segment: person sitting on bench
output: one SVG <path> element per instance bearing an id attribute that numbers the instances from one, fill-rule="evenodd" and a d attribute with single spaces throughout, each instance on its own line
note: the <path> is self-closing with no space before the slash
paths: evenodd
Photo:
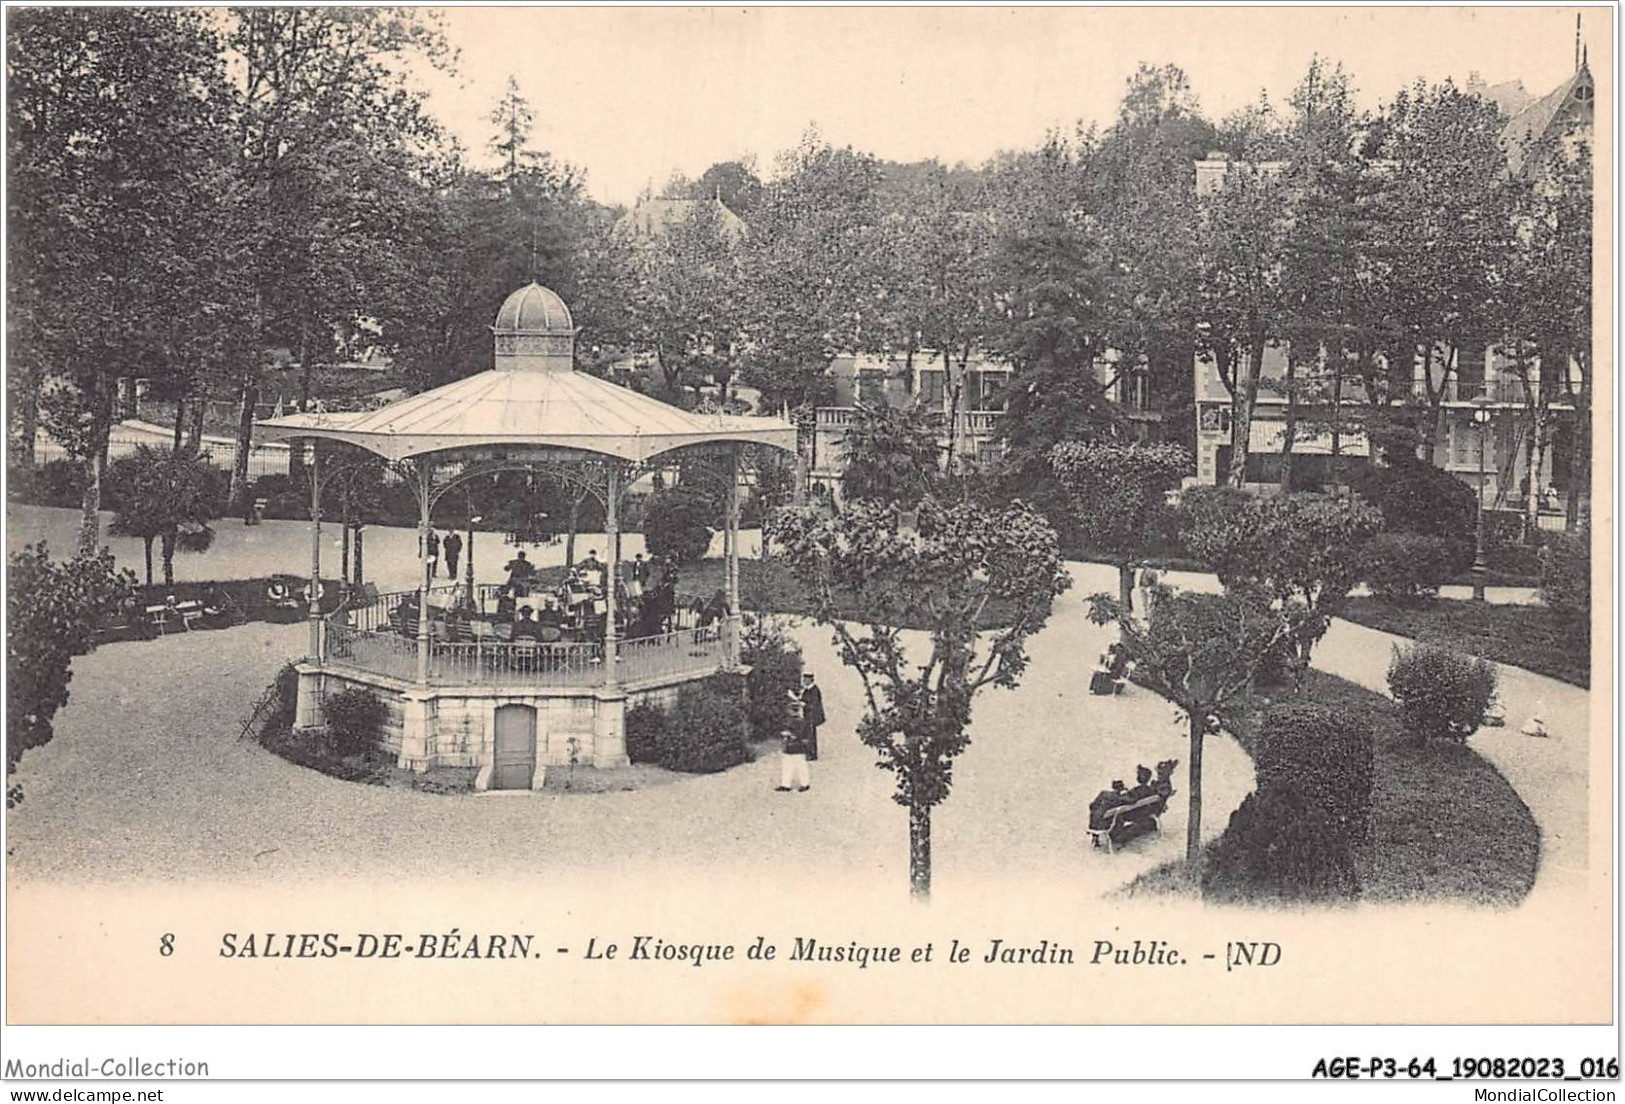
<path id="1" fill-rule="evenodd" d="M 1179 762 L 1176 758 L 1158 762 L 1156 769 L 1155 777 L 1152 783 L 1152 790 L 1165 801 L 1173 795 L 1172 775 Z"/>
<path id="2" fill-rule="evenodd" d="M 1131 800 L 1128 795 L 1121 780 L 1114 780 L 1111 784 L 1111 789 L 1102 791 L 1089 804 L 1089 825 L 1091 829 L 1102 829 L 1106 827 L 1108 814 L 1111 809 L 1130 804 Z"/>
<path id="3" fill-rule="evenodd" d="M 297 608 L 298 604 L 292 595 L 286 583 L 281 578 L 273 578 L 268 584 L 266 591 L 267 599 L 273 607 L 286 609 L 291 608 Z"/>
<path id="4" fill-rule="evenodd" d="M 1153 779 L 1152 771 L 1143 765 L 1138 765 L 1136 771 L 1137 785 L 1128 791 L 1128 796 L 1135 801 L 1153 796 L 1155 792 L 1151 784 Z"/>

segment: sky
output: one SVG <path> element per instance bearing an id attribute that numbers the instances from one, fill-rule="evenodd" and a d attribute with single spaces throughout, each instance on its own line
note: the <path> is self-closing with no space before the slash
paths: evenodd
<path id="1" fill-rule="evenodd" d="M 631 203 L 645 187 L 660 188 L 675 171 L 694 178 L 715 162 L 753 153 L 762 173 L 814 123 L 824 139 L 893 160 L 979 163 L 1002 149 L 1031 148 L 1052 128 L 1070 129 L 1078 120 L 1110 123 L 1128 77 L 1139 62 L 1176 64 L 1186 72 L 1205 113 L 1216 119 L 1256 99 L 1262 89 L 1277 101 L 1287 96 L 1316 52 L 1349 70 L 1363 102 L 1374 107 L 1416 77 L 1462 81 L 1475 70 L 1490 84 L 1517 79 L 1539 96 L 1573 73 L 1576 8 L 920 8 L 462 8 L 444 10 L 446 35 L 461 54 L 456 74 L 423 79 L 434 113 L 482 163 L 494 128 L 487 119 L 512 74 L 536 112 L 532 144 L 586 170 L 588 193 L 606 203 Z M 1602 104 L 1611 103 L 1612 9 L 1584 9 L 1584 36 Z"/>

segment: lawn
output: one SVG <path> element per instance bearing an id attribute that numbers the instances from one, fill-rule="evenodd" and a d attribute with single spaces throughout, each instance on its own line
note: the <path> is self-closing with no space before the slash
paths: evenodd
<path id="1" fill-rule="evenodd" d="M 1349 621 L 1546 675 L 1583 688 L 1589 688 L 1590 660 L 1589 637 L 1581 630 L 1556 616 L 1549 608 L 1539 605 L 1494 605 L 1466 600 L 1441 599 L 1417 609 L 1401 608 L 1373 598 L 1352 598 L 1342 616 Z"/>
<path id="2" fill-rule="evenodd" d="M 1418 748 L 1402 729 L 1391 703 L 1383 696 L 1317 671 L 1311 671 L 1306 693 L 1317 702 L 1369 723 L 1376 749 L 1370 839 L 1354 849 L 1363 902 L 1453 901 L 1496 906 L 1516 906 L 1532 887 L 1539 858 L 1539 832 L 1526 806 L 1498 771 L 1468 746 L 1438 742 Z M 1126 889 L 1132 895 L 1200 892 L 1183 863 L 1170 863 L 1149 872 Z M 1225 724 L 1250 755 L 1256 745 L 1260 720 L 1271 699 L 1261 694 L 1245 700 L 1227 714 Z"/>

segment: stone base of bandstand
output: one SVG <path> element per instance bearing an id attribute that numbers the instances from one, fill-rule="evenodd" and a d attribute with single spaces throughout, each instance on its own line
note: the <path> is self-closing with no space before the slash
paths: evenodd
<path id="1" fill-rule="evenodd" d="M 535 713 L 535 788 L 540 789 L 545 767 L 575 764 L 603 768 L 627 767 L 625 728 L 627 711 L 640 703 L 671 707 L 682 684 L 699 680 L 693 675 L 668 677 L 615 687 L 436 686 L 426 688 L 389 676 L 331 663 L 323 666 L 308 662 L 299 664 L 298 718 L 301 726 L 322 724 L 321 701 L 355 687 L 370 689 L 385 702 L 384 746 L 396 755 L 399 767 L 421 773 L 436 767 L 477 768 L 475 789 L 490 787 L 498 709 L 507 706 L 526 707 Z"/>

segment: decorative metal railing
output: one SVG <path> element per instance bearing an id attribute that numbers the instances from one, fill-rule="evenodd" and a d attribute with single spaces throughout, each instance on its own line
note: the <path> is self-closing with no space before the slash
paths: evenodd
<path id="1" fill-rule="evenodd" d="M 590 687 L 604 684 L 608 677 L 602 640 L 539 641 L 503 639 L 479 624 L 472 639 L 447 639 L 447 622 L 435 619 L 428 647 L 428 680 L 431 685 L 516 685 L 546 687 Z M 402 604 L 416 597 L 416 591 L 380 595 L 375 601 L 330 615 L 325 626 L 325 656 L 328 661 L 411 682 L 418 676 L 417 618 L 401 613 Z M 698 628 L 693 596 L 680 595 L 670 632 L 621 638 L 617 644 L 617 677 L 623 684 L 674 676 L 702 677 L 727 665 L 727 624 L 725 620 Z M 430 594 L 449 597 L 454 586 L 435 587 Z"/>
<path id="2" fill-rule="evenodd" d="M 437 685 L 479 685 L 502 684 L 562 686 L 597 686 L 605 681 L 603 645 L 596 643 L 475 640 L 470 642 L 435 642 L 431 644 L 430 683 Z"/>
<path id="3" fill-rule="evenodd" d="M 717 622 L 706 628 L 689 628 L 655 636 L 628 639 L 619 645 L 619 676 L 622 682 L 633 683 L 649 679 L 690 674 L 703 674 L 720 669 L 726 662 L 726 623 Z"/>
<path id="4" fill-rule="evenodd" d="M 390 631 L 380 632 L 368 631 L 344 624 L 335 618 L 326 624 L 326 656 L 328 660 L 412 682 L 416 675 L 417 649 L 415 640 Z"/>

